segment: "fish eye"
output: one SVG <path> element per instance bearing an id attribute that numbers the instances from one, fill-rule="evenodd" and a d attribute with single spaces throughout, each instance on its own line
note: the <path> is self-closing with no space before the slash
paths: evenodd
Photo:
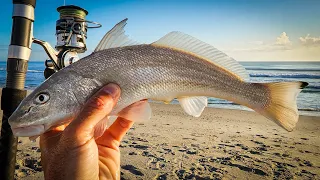
<path id="1" fill-rule="evenodd" d="M 39 94 L 36 98 L 35 101 L 37 104 L 42 104 L 46 103 L 49 99 L 49 95 L 44 93 Z"/>

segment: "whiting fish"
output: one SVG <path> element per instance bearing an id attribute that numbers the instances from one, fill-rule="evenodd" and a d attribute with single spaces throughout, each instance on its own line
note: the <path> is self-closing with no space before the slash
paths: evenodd
<path id="1" fill-rule="evenodd" d="M 143 103 L 132 104 L 143 99 L 149 99 L 167 102 L 177 98 L 186 113 L 196 117 L 200 116 L 207 104 L 207 97 L 215 97 L 232 101 L 250 108 L 278 124 L 289 131 L 293 130 L 299 118 L 296 101 L 297 95 L 308 83 L 300 82 L 251 83 L 245 69 L 235 60 L 212 46 L 181 32 L 171 32 L 152 44 L 140 44 L 128 38 L 124 31 L 127 19 L 117 24 L 105 35 L 91 55 L 87 56 L 54 74 L 44 82 L 27 97 L 26 97 L 8 120 L 15 136 L 35 136 L 43 133 L 53 127 L 71 120 L 78 115 L 85 102 L 101 87 L 111 82 L 119 85 L 121 89 L 121 96 L 110 116 L 120 116 L 134 121 L 151 119 L 151 110 L 149 104 Z M 139 108 L 139 113 L 134 112 Z"/>

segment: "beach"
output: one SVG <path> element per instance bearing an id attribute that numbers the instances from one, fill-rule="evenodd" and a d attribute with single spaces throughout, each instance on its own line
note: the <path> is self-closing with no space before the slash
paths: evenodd
<path id="1" fill-rule="evenodd" d="M 128 179 L 320 179 L 320 117 L 301 116 L 294 132 L 288 132 L 269 120 L 255 112 L 236 110 L 212 108 L 206 108 L 201 116 L 197 118 L 186 115 L 179 105 L 171 105 L 151 103 L 153 113 L 150 121 L 142 124 L 135 124 L 127 134 L 120 146 L 121 154 L 121 179 Z M 16 179 L 43 179 L 43 175 L 40 158 L 40 150 L 37 142 L 30 142 L 28 138 L 19 138 L 19 142 L 15 175 Z"/>

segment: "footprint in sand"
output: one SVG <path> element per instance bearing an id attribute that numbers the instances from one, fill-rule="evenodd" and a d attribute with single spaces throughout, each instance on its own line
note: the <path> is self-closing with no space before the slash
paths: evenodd
<path id="1" fill-rule="evenodd" d="M 149 146 L 139 145 L 129 145 L 129 147 L 138 148 L 136 149 L 141 149 L 145 150 L 149 148 Z"/>
<path id="2" fill-rule="evenodd" d="M 165 159 L 161 157 L 153 156 L 154 157 L 150 157 L 148 162 L 147 163 L 148 167 L 154 170 L 158 170 L 166 166 L 166 163 L 169 162 Z"/>
<path id="3" fill-rule="evenodd" d="M 190 149 L 189 151 L 188 149 L 186 153 L 192 155 L 193 155 L 198 153 L 197 150 Z"/>
<path id="4" fill-rule="evenodd" d="M 268 139 L 268 138 L 262 135 L 256 134 L 256 136 L 257 136 L 264 139 Z"/>
<path id="5" fill-rule="evenodd" d="M 159 180 L 167 180 L 167 175 L 169 174 L 166 173 L 164 174 L 160 174 L 162 175 L 158 174 L 154 179 Z"/>
<path id="6" fill-rule="evenodd" d="M 133 174 L 139 176 L 143 176 L 145 175 L 134 166 L 132 165 L 123 165 L 125 166 L 121 166 L 121 168 L 127 170 Z"/>
<path id="7" fill-rule="evenodd" d="M 254 154 L 256 154 L 261 155 L 262 153 L 258 151 L 250 150 L 249 153 Z"/>
<path id="8" fill-rule="evenodd" d="M 187 171 L 183 169 L 179 169 L 181 170 L 176 170 L 175 172 L 176 176 L 180 179 L 201 179 L 208 180 L 212 179 L 211 177 L 207 176 L 202 176 L 194 173 L 194 172 L 187 170 Z"/>
<path id="9" fill-rule="evenodd" d="M 130 152 L 127 154 L 132 155 L 137 155 L 137 153 L 135 152 Z"/>
<path id="10" fill-rule="evenodd" d="M 27 167 L 36 171 L 42 171 L 42 167 L 41 162 L 36 159 L 32 158 L 28 158 L 24 160 L 24 164 L 26 168 Z"/>
<path id="11" fill-rule="evenodd" d="M 249 149 L 247 145 L 246 147 L 244 144 L 235 144 L 235 146 L 237 146 L 244 150 L 248 150 Z"/>

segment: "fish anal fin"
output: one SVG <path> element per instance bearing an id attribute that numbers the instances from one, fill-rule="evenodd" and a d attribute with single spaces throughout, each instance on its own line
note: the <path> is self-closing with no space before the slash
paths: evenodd
<path id="1" fill-rule="evenodd" d="M 188 114 L 195 117 L 199 117 L 203 111 L 206 106 L 207 108 L 207 97 L 202 96 L 199 96 L 195 97 L 182 97 L 178 98 L 179 101 L 181 106 L 187 114 Z"/>

